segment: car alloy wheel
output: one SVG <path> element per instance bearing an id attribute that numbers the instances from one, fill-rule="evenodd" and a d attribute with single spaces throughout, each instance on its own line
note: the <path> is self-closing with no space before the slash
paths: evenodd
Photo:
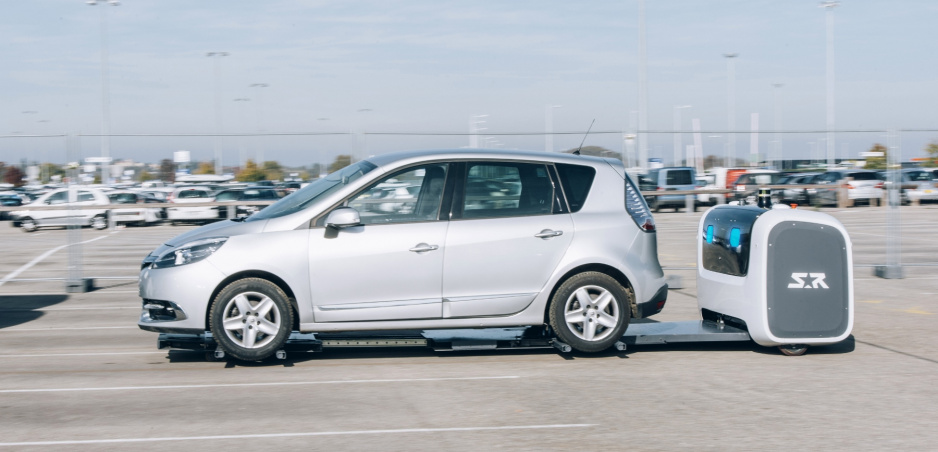
<path id="1" fill-rule="evenodd" d="M 33 232 L 37 230 L 38 226 L 35 220 L 31 218 L 27 217 L 20 220 L 20 226 L 23 231 L 28 232 Z"/>
<path id="2" fill-rule="evenodd" d="M 291 332 L 293 321 L 292 311 L 286 295 L 278 286 L 266 280 L 257 278 L 247 278 L 231 283 L 222 290 L 215 299 L 210 310 L 210 328 L 213 336 L 226 352 L 238 359 L 249 361 L 259 361 L 271 356 L 282 347 Z"/>
<path id="3" fill-rule="evenodd" d="M 598 272 L 584 272 L 565 281 L 556 292 L 551 301 L 549 317 L 551 326 L 557 334 L 559 339 L 578 351 L 589 352 L 597 352 L 607 349 L 620 339 L 628 326 L 630 315 L 628 291 L 612 277 Z"/>

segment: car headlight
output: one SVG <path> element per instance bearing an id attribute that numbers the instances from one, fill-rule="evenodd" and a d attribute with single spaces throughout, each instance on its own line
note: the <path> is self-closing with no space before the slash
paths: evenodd
<path id="1" fill-rule="evenodd" d="M 205 259 L 216 251 L 227 241 L 228 237 L 215 237 L 192 241 L 166 251 L 159 255 L 152 264 L 152 268 L 166 268 L 194 263 Z"/>

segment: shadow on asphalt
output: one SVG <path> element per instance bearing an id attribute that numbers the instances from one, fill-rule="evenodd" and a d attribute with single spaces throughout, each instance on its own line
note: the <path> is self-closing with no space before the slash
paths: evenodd
<path id="1" fill-rule="evenodd" d="M 68 299 L 68 295 L 62 294 L 50 294 L 46 295 L 0 295 L 0 329 L 27 323 L 42 317 L 45 313 L 41 312 L 42 309 L 64 302 Z"/>

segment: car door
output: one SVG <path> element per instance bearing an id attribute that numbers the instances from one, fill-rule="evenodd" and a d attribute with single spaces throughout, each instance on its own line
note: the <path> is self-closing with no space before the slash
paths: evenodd
<path id="1" fill-rule="evenodd" d="M 826 172 L 819 176 L 816 181 L 817 184 L 827 185 L 827 187 L 817 190 L 817 196 L 820 200 L 821 204 L 837 204 L 837 194 L 839 186 L 840 173 L 836 172 Z"/>
<path id="2" fill-rule="evenodd" d="M 452 219 L 447 233 L 443 272 L 443 318 L 506 315 L 522 311 L 544 287 L 572 240 L 573 234 L 573 220 L 560 204 L 548 167 L 540 163 L 490 162 L 466 162 L 456 185 Z"/>
<path id="3" fill-rule="evenodd" d="M 441 318 L 441 291 L 444 245 L 448 223 L 440 214 L 448 164 L 432 164 L 412 167 L 390 174 L 353 195 L 341 204 L 359 211 L 361 225 L 340 229 L 315 227 L 310 230 L 310 282 L 316 322 L 374 321 Z M 411 196 L 394 198 L 395 209 L 378 210 L 373 207 L 387 202 L 374 196 L 389 185 L 417 187 Z"/>
<path id="4" fill-rule="evenodd" d="M 69 189 L 62 189 L 49 195 L 42 201 L 42 205 L 49 206 L 58 206 L 62 209 L 38 210 L 30 212 L 30 216 L 41 226 L 55 226 L 67 224 L 66 220 L 68 211 L 67 206 L 69 195 Z"/>

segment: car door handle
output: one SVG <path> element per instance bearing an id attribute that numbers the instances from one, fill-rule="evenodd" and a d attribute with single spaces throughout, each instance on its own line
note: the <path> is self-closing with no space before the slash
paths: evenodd
<path id="1" fill-rule="evenodd" d="M 548 229 L 544 229 L 539 233 L 534 236 L 538 238 L 546 239 L 559 236 L 563 234 L 563 231 L 556 231 Z"/>
<path id="2" fill-rule="evenodd" d="M 419 253 L 437 250 L 440 247 L 437 245 L 430 245 L 425 243 L 420 243 L 408 251 Z"/>

